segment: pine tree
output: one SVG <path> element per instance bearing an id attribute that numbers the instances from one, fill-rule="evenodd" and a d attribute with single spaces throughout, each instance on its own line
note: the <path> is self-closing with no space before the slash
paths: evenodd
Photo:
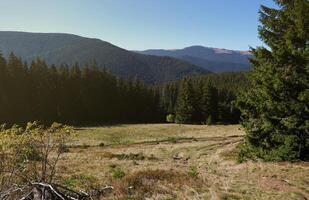
<path id="1" fill-rule="evenodd" d="M 7 85 L 8 79 L 7 64 L 5 58 L 3 57 L 1 51 L 0 53 L 0 123 L 1 123 L 5 122 L 6 116 L 9 111 L 8 108 L 8 104 L 9 104 L 8 100 Z"/>
<path id="2" fill-rule="evenodd" d="M 212 124 L 216 122 L 218 117 L 218 90 L 216 89 L 211 81 L 208 81 L 206 84 L 202 89 L 202 96 L 201 100 L 202 104 L 201 106 L 202 110 L 203 120 L 204 122 L 207 121 L 207 124 Z"/>
<path id="3" fill-rule="evenodd" d="M 240 154 L 240 158 L 253 157 L 257 157 L 266 160 L 285 160 L 306 159 L 309 155 L 309 81 L 309 4 L 308 0 L 278 0 L 276 1 L 280 8 L 275 9 L 262 6 L 260 12 L 260 20 L 259 35 L 269 48 L 261 47 L 252 50 L 254 57 L 252 61 L 254 67 L 252 72 L 249 77 L 251 81 L 251 88 L 239 98 L 238 105 L 242 112 L 242 124 L 247 133 L 245 143 Z"/>
<path id="4" fill-rule="evenodd" d="M 196 103 L 194 95 L 193 87 L 190 79 L 186 78 L 180 83 L 179 90 L 177 99 L 176 110 L 176 123 L 192 123 L 194 122 L 195 104 Z"/>
<path id="5" fill-rule="evenodd" d="M 19 121 L 23 121 L 25 120 L 25 116 L 27 112 L 29 107 L 27 102 L 29 98 L 28 99 L 27 82 L 27 72 L 21 59 L 14 55 L 14 53 L 10 53 L 8 58 L 7 67 L 8 76 L 7 83 L 5 83 L 6 88 L 7 86 L 7 91 L 8 97 L 10 102 L 9 107 L 10 112 L 6 113 L 8 116 L 10 122 Z M 23 106 L 26 105 L 28 106 Z"/>

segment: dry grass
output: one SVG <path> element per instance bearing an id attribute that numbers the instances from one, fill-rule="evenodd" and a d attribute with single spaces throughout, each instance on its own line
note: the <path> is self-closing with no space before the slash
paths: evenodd
<path id="1" fill-rule="evenodd" d="M 118 125 L 99 127 L 84 127 L 78 128 L 78 135 L 77 139 L 72 144 L 79 145 L 85 145 L 97 146 L 103 143 L 106 145 L 115 145 L 124 144 L 124 145 L 141 142 L 154 141 L 168 140 L 186 138 L 190 138 L 195 137 L 195 138 L 208 136 L 206 137 L 219 136 L 224 137 L 233 134 L 243 134 L 240 130 L 235 130 L 235 126 L 231 125 L 225 126 L 212 126 L 190 125 L 166 124 L 148 124 L 128 125 L 124 124 L 122 125 Z"/>
<path id="2" fill-rule="evenodd" d="M 236 147 L 242 139 L 243 132 L 238 125 L 224 126 L 210 126 L 163 124 L 148 124 L 146 125 L 120 125 L 107 127 L 89 128 L 82 128 L 77 131 L 77 138 L 70 145 L 70 151 L 66 153 L 59 167 L 59 181 L 74 189 L 86 189 L 90 191 L 99 191 L 97 198 L 106 199 L 230 199 L 309 199 L 309 163 L 274 163 L 250 162 L 239 164 L 235 159 L 237 153 Z M 115 190 L 100 191 L 105 185 L 112 185 Z M 110 169 L 118 169 L 116 172 Z"/>
<path id="3" fill-rule="evenodd" d="M 173 191 L 185 190 L 187 187 L 200 189 L 204 186 L 206 186 L 201 179 L 196 178 L 192 177 L 185 173 L 180 172 L 173 170 L 167 170 L 157 169 L 155 170 L 143 170 L 135 172 L 127 176 L 120 180 L 113 182 L 115 189 L 115 194 L 120 198 L 130 197 L 136 199 L 141 199 L 154 197 L 155 194 L 157 196 L 161 195 L 161 198 L 165 197 L 176 198 L 178 194 L 173 194 Z"/>

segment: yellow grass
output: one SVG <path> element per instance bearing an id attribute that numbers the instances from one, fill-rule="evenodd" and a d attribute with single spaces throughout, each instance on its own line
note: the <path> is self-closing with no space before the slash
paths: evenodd
<path id="1" fill-rule="evenodd" d="M 240 164 L 236 162 L 235 157 L 237 153 L 236 146 L 242 141 L 244 133 L 238 125 L 218 126 L 165 124 L 141 124 L 139 125 L 120 125 L 101 127 L 84 127 L 77 130 L 75 139 L 70 142 L 70 152 L 65 154 L 58 168 L 58 181 L 75 189 L 82 189 L 99 194 L 94 198 L 103 199 L 230 199 L 309 199 L 309 163 L 275 163 L 249 162 Z M 106 185 L 111 185 L 115 189 L 97 192 Z"/>

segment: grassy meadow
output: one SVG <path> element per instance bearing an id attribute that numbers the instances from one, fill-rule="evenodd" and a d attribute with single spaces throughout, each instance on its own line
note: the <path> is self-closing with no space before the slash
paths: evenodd
<path id="1" fill-rule="evenodd" d="M 57 181 L 70 188 L 77 190 L 85 190 L 100 199 L 214 199 L 309 199 L 309 164 L 304 162 L 294 163 L 283 162 L 279 163 L 250 162 L 238 163 L 236 158 L 238 145 L 243 140 L 244 132 L 239 125 L 221 125 L 215 126 L 195 125 L 159 124 L 149 124 L 127 125 L 126 124 L 97 127 L 76 127 L 75 137 L 69 142 L 67 151 L 59 162 Z"/>

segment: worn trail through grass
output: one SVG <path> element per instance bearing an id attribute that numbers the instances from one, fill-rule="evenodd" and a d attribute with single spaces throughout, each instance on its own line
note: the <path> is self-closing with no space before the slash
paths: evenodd
<path id="1" fill-rule="evenodd" d="M 237 146 L 243 139 L 244 133 L 238 125 L 220 126 L 179 125 L 171 124 L 142 124 L 140 125 L 121 125 L 117 126 L 84 128 L 77 131 L 77 137 L 69 143 L 70 151 L 65 156 L 59 167 L 60 175 L 58 180 L 66 185 L 75 189 L 86 189 L 90 191 L 98 191 L 107 185 L 111 185 L 114 189 L 93 198 L 100 199 L 236 199 L 309 199 L 309 163 L 271 163 L 255 162 L 237 163 L 236 159 L 237 151 Z"/>

